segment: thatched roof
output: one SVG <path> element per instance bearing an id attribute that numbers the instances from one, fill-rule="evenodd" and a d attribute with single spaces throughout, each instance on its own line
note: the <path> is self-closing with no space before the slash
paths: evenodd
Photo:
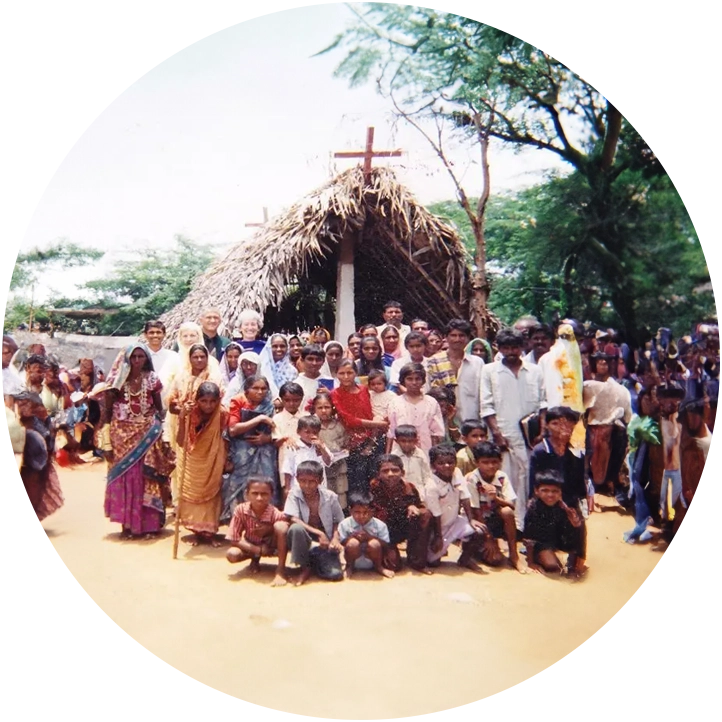
<path id="1" fill-rule="evenodd" d="M 295 204 L 286 212 L 272 219 L 249 239 L 235 246 L 198 278 L 186 299 L 163 317 L 171 339 L 183 321 L 197 320 L 204 309 L 215 306 L 219 309 L 228 333 L 239 327 L 238 316 L 245 307 L 257 310 L 268 320 L 269 312 L 280 307 L 304 279 L 313 278 L 315 286 L 325 288 L 334 296 L 339 243 L 349 233 L 355 239 L 356 323 L 379 320 L 383 302 L 392 297 L 403 304 L 407 321 L 417 315 L 440 327 L 453 317 L 469 317 L 469 276 L 464 249 L 455 229 L 431 214 L 418 203 L 408 189 L 398 183 L 392 171 L 375 167 L 366 183 L 361 167 L 342 173 Z"/>

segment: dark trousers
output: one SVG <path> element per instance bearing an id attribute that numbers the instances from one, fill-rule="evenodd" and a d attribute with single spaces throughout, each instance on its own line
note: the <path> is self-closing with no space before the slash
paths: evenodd
<path id="1" fill-rule="evenodd" d="M 287 535 L 288 549 L 291 555 L 291 562 L 297 564 L 303 568 L 310 568 L 313 574 L 324 580 L 337 581 L 343 577 L 339 554 L 335 551 L 318 547 L 312 547 L 313 539 L 304 527 L 299 524 L 292 524 L 288 530 Z"/>
<path id="2" fill-rule="evenodd" d="M 347 460 L 348 494 L 349 495 L 355 492 L 368 493 L 370 489 L 370 482 L 376 472 L 377 459 L 379 455 L 375 450 L 371 453 L 367 455 L 362 453 L 359 449 L 350 451 Z"/>
<path id="3" fill-rule="evenodd" d="M 406 550 L 407 562 L 410 567 L 416 569 L 421 569 L 425 568 L 433 528 L 432 521 L 432 516 L 428 509 L 421 509 L 421 515 L 409 519 L 405 519 L 403 524 L 393 528 L 389 525 L 391 543 L 395 545 L 406 540 Z"/>

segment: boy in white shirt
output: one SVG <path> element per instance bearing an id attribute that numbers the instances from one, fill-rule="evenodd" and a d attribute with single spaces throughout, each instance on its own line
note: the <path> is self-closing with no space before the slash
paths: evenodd
<path id="1" fill-rule="evenodd" d="M 481 553 L 481 549 L 488 536 L 488 531 L 485 525 L 473 518 L 469 492 L 463 476 L 456 466 L 456 451 L 451 445 L 441 444 L 430 449 L 429 456 L 432 473 L 431 482 L 427 485 L 425 503 L 434 518 L 434 539 L 431 545 L 428 557 L 429 566 L 437 566 L 451 544 L 461 542 L 462 551 L 458 561 L 458 565 L 476 571 L 482 571 L 472 557 Z M 464 517 L 459 513 L 463 507 Z"/>
<path id="2" fill-rule="evenodd" d="M 485 441 L 475 445 L 471 449 L 477 469 L 465 476 L 472 512 L 472 516 L 487 527 L 489 534 L 480 555 L 480 560 L 491 566 L 499 566 L 505 559 L 499 547 L 497 539 L 504 537 L 509 547 L 509 564 L 521 572 L 520 558 L 517 549 L 517 534 L 515 518 L 515 504 L 517 497 L 507 475 L 501 470 L 502 462 L 502 452 L 495 444 Z"/>
<path id="3" fill-rule="evenodd" d="M 332 455 L 320 439 L 321 421 L 317 416 L 304 416 L 298 419 L 297 433 L 299 441 L 296 448 L 290 448 L 286 450 L 284 465 L 281 470 L 284 486 L 284 500 L 292 488 L 297 488 L 296 472 L 300 463 L 304 461 L 315 461 L 320 463 L 324 466 L 330 466 L 332 462 Z M 322 481 L 320 487 L 327 488 L 326 476 L 324 468 Z"/>
<path id="4" fill-rule="evenodd" d="M 427 484 L 431 479 L 432 473 L 427 454 L 418 445 L 418 432 L 414 426 L 403 424 L 396 427 L 395 439 L 390 452 L 400 457 L 404 466 L 404 478 L 416 487 L 423 503 L 425 496 L 425 489 Z"/>

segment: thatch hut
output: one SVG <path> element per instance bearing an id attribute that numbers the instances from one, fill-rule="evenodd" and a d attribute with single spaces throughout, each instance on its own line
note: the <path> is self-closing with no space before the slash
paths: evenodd
<path id="1" fill-rule="evenodd" d="M 360 166 L 344 172 L 311 193 L 258 230 L 252 238 L 238 244 L 197 279 L 187 298 L 163 317 L 172 339 L 182 321 L 197 320 L 205 307 L 219 308 L 228 334 L 238 327 L 238 316 L 245 307 L 257 310 L 264 316 L 264 329 L 293 331 L 322 324 L 340 339 L 363 323 L 379 322 L 383 303 L 392 298 L 402 303 L 407 321 L 417 316 L 440 328 L 451 318 L 469 316 L 469 275 L 464 248 L 455 229 L 424 209 L 388 168 L 374 168 L 366 179 Z"/>

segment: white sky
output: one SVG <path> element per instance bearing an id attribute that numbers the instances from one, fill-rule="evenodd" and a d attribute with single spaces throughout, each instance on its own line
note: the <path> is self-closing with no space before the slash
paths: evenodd
<path id="1" fill-rule="evenodd" d="M 377 95 L 372 83 L 352 91 L 345 80 L 334 80 L 331 74 L 343 55 L 337 52 L 313 59 L 354 17 L 345 5 L 333 4 L 289 10 L 238 24 L 195 43 L 158 65 L 121 94 L 90 126 L 64 160 L 41 199 L 25 239 L 24 247 L 43 246 L 60 237 L 110 252 L 100 264 L 75 271 L 47 273 L 35 295 L 42 299 L 51 289 L 71 294 L 78 283 L 104 274 L 123 249 L 170 245 L 178 232 L 199 242 L 227 246 L 253 233 L 244 223 L 261 221 L 264 205 L 272 216 L 333 175 L 358 161 L 331 158 L 332 151 L 362 149 L 369 124 L 375 126 L 375 148 L 405 150 L 402 158 L 375 160 L 396 168 L 400 179 L 425 203 L 453 198 L 456 191 L 436 155 L 414 128 L 394 121 L 389 102 Z M 562 166 L 553 154 L 533 150 L 519 154 L 495 146 L 491 154 L 493 192 L 538 182 L 544 169 Z M 452 155 L 469 194 L 479 193 L 477 149 L 457 147 Z"/>

